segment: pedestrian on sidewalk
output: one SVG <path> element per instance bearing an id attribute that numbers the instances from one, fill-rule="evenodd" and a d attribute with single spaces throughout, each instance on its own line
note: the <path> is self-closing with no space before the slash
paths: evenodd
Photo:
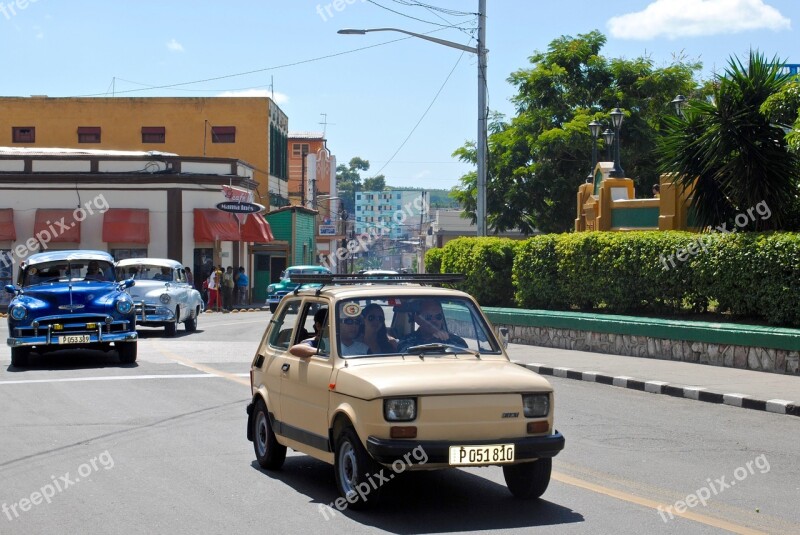
<path id="1" fill-rule="evenodd" d="M 207 282 L 209 298 L 208 301 L 208 306 L 209 310 L 215 310 L 219 311 L 220 307 L 220 299 L 219 290 L 220 280 L 218 272 L 216 269 L 212 269 Z"/>
<path id="2" fill-rule="evenodd" d="M 248 293 L 249 289 L 249 279 L 245 272 L 244 267 L 239 267 L 239 273 L 236 282 L 237 295 L 237 299 L 240 305 L 244 306 L 249 305 Z"/>
<path id="3" fill-rule="evenodd" d="M 222 277 L 222 308 L 225 310 L 231 310 L 233 307 L 234 287 L 233 270 L 233 266 L 228 266 Z"/>

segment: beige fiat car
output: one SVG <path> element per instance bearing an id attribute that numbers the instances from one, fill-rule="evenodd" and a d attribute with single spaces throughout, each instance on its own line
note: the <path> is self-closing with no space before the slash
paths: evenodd
<path id="1" fill-rule="evenodd" d="M 402 471 L 497 465 L 502 468 L 509 491 L 518 498 L 537 498 L 544 493 L 550 481 L 552 458 L 564 448 L 564 437 L 553 428 L 553 388 L 543 377 L 511 362 L 475 300 L 465 292 L 424 285 L 447 277 L 402 275 L 392 279 L 370 280 L 370 276 L 309 276 L 308 282 L 324 283 L 321 288 L 297 291 L 284 297 L 266 329 L 251 366 L 252 401 L 248 406 L 247 438 L 253 442 L 257 461 L 263 469 L 276 470 L 283 465 L 288 447 L 333 465 L 340 497 L 335 506 L 361 508 L 377 503 L 382 487 Z"/>

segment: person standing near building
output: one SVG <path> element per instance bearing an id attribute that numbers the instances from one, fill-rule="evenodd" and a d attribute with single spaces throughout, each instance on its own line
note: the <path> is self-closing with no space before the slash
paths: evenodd
<path id="1" fill-rule="evenodd" d="M 209 294 L 208 305 L 209 310 L 219 310 L 220 305 L 219 298 L 219 290 L 220 280 L 216 269 L 212 269 L 207 281 L 208 293 Z"/>
<path id="2" fill-rule="evenodd" d="M 222 277 L 222 306 L 223 310 L 229 310 L 233 308 L 234 287 L 233 268 L 232 266 L 228 266 Z"/>
<path id="3" fill-rule="evenodd" d="M 249 303 L 248 295 L 249 285 L 249 279 L 245 272 L 244 267 L 239 267 L 239 275 L 236 281 L 237 296 L 237 300 L 240 305 L 248 305 Z"/>

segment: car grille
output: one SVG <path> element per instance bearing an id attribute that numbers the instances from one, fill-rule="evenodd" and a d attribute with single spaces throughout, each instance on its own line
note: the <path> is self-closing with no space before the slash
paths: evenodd
<path id="1" fill-rule="evenodd" d="M 127 321 L 119 321 L 109 325 L 105 323 L 106 315 L 76 315 L 60 317 L 46 317 L 37 319 L 39 327 L 35 328 L 31 325 L 16 327 L 14 331 L 17 337 L 41 336 L 46 334 L 49 328 L 51 334 L 83 334 L 98 333 L 98 327 L 102 327 L 102 333 L 129 332 L 132 328 Z"/>

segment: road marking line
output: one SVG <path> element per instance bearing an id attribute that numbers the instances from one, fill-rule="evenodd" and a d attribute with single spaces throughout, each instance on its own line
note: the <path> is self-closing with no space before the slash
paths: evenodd
<path id="1" fill-rule="evenodd" d="M 745 535 L 766 535 L 766 533 L 716 518 L 688 511 L 682 513 L 675 511 L 673 506 L 638 496 L 625 492 L 598 485 L 557 472 L 552 472 L 552 478 L 562 483 L 574 486 L 597 493 L 606 495 L 614 498 L 657 510 L 672 507 L 672 515 L 735 533 Z"/>
<path id="2" fill-rule="evenodd" d="M 23 384 L 51 383 L 72 382 L 103 381 L 153 379 L 177 379 L 200 378 L 221 378 L 216 374 L 203 373 L 201 374 L 173 374 L 151 375 L 110 376 L 86 377 L 49 379 L 39 379 L 8 381 L 0 381 L 0 385 Z M 249 374 L 234 374 L 243 377 L 249 377 Z"/>
<path id="3" fill-rule="evenodd" d="M 227 379 L 234 382 L 250 387 L 249 373 L 247 374 L 237 374 L 222 371 L 212 367 L 197 363 L 162 347 L 157 343 L 154 344 L 156 350 L 169 359 L 206 373 Z M 241 377 L 248 377 L 247 381 L 241 378 Z"/>

